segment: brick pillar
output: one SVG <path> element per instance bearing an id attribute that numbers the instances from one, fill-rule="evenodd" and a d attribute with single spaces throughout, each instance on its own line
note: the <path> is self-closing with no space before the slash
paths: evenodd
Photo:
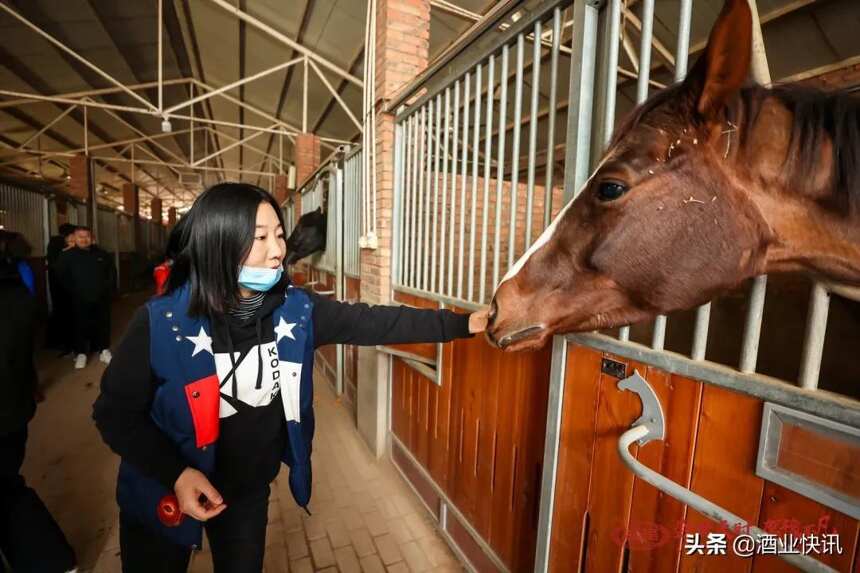
<path id="1" fill-rule="evenodd" d="M 274 190 L 273 195 L 278 205 L 282 205 L 286 201 L 288 192 L 288 175 L 276 175 L 274 179 Z"/>
<path id="2" fill-rule="evenodd" d="M 296 180 L 297 188 L 301 186 L 312 173 L 319 167 L 321 159 L 320 140 L 315 134 L 307 133 L 296 135 L 294 150 L 294 157 L 296 168 Z"/>
<path id="3" fill-rule="evenodd" d="M 90 188 L 90 180 L 89 159 L 87 155 L 79 154 L 71 158 L 69 165 L 69 173 L 70 177 L 69 184 L 69 194 L 80 201 L 89 201 L 90 195 L 89 186 Z"/>
<path id="4" fill-rule="evenodd" d="M 163 208 L 162 199 L 157 197 L 153 197 L 150 202 L 150 216 L 152 221 L 162 224 L 163 218 Z"/>
<path id="5" fill-rule="evenodd" d="M 139 218 L 139 190 L 137 186 L 131 183 L 125 183 L 122 188 L 123 194 L 123 209 L 125 213 L 135 218 Z"/>
<path id="6" fill-rule="evenodd" d="M 172 227 L 176 224 L 177 216 L 177 212 L 175 207 L 170 207 L 167 212 L 168 222 L 168 227 Z"/>
<path id="7" fill-rule="evenodd" d="M 377 212 L 376 219 L 378 248 L 374 250 L 361 249 L 361 300 L 371 304 L 390 303 L 391 259 L 394 184 L 394 115 L 379 112 L 384 101 L 390 99 L 404 86 L 427 67 L 429 56 L 430 0 L 377 0 L 376 65 L 375 74 L 376 106 L 376 174 Z M 359 347 L 359 378 L 357 402 L 357 420 L 359 432 L 377 456 L 383 456 L 386 440 L 387 416 L 387 389 L 389 358 L 368 347 Z"/>

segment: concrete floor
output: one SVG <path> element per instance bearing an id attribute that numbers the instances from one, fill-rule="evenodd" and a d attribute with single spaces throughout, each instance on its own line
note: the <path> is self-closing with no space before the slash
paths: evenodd
<path id="1" fill-rule="evenodd" d="M 339 403 L 327 383 L 317 375 L 316 389 L 317 433 L 314 451 L 314 496 L 310 504 L 311 518 L 296 506 L 288 491 L 286 470 L 272 486 L 265 572 L 351 572 L 463 571 L 461 566 L 434 528 L 431 519 L 388 460 L 376 461 L 355 431 L 351 416 Z M 102 442 L 90 417 L 104 365 L 92 358 L 85 370 L 75 371 L 70 358 L 57 359 L 56 354 L 42 353 L 38 358 L 40 381 L 47 395 L 30 427 L 30 438 L 24 472 L 29 484 L 37 490 L 60 524 L 77 553 L 82 572 L 112 573 L 120 571 L 114 490 L 118 460 Z M 114 339 L 116 343 L 135 308 L 145 301 L 145 295 L 123 298 L 114 306 Z M 192 557 L 191 573 L 212 571 L 211 554 L 205 549 Z"/>

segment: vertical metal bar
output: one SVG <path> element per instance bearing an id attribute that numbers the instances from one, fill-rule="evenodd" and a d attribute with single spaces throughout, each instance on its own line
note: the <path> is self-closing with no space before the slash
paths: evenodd
<path id="1" fill-rule="evenodd" d="M 757 357 L 766 291 L 767 279 L 765 274 L 754 279 L 750 295 L 748 310 L 746 321 L 740 368 L 743 372 L 755 372 Z M 753 42 L 751 67 L 753 79 L 760 84 L 765 85 L 770 83 L 770 76 L 765 49 L 763 44 L 760 23 L 755 2 L 749 2 L 752 14 Z"/>
<path id="2" fill-rule="evenodd" d="M 812 287 L 800 370 L 799 381 L 801 387 L 810 390 L 817 390 L 821 364 L 823 354 L 829 309 L 830 295 L 826 288 L 816 281 Z"/>
<path id="3" fill-rule="evenodd" d="M 303 91 L 302 123 L 302 129 L 303 133 L 307 133 L 307 120 L 308 98 L 308 58 L 305 56 L 303 63 L 304 70 Z"/>
<path id="4" fill-rule="evenodd" d="M 421 179 L 420 172 L 422 144 L 421 146 L 422 126 L 421 116 L 416 112 L 413 138 L 414 140 L 413 176 L 410 231 L 410 276 L 408 286 L 413 288 L 417 285 L 415 279 L 416 269 L 417 247 L 417 204 L 420 199 L 420 183 Z"/>
<path id="5" fill-rule="evenodd" d="M 505 144 L 506 132 L 505 128 L 507 105 L 507 97 L 509 46 L 505 45 L 502 49 L 502 59 L 500 75 L 499 128 L 497 150 L 495 224 L 493 269 L 493 289 L 497 288 L 499 280 L 500 266 L 502 203 L 502 199 L 504 180 Z"/>
<path id="6" fill-rule="evenodd" d="M 487 88 L 487 107 L 485 131 L 484 168 L 484 184 L 482 210 L 482 230 L 481 253 L 481 263 L 479 277 L 481 281 L 479 302 L 483 304 L 486 300 L 488 233 L 489 191 L 491 168 L 491 149 L 493 114 L 493 95 L 495 56 L 490 54 L 488 65 Z"/>
<path id="7" fill-rule="evenodd" d="M 336 238 L 335 253 L 335 298 L 341 302 L 344 298 L 344 239 L 344 225 L 343 206 L 344 190 L 343 163 L 341 159 L 334 163 L 335 169 L 333 174 L 335 186 L 334 209 L 335 233 Z M 339 343 L 336 347 L 336 392 L 339 397 L 344 391 L 344 345 Z"/>
<path id="8" fill-rule="evenodd" d="M 750 294 L 748 310 L 745 324 L 739 369 L 745 373 L 755 372 L 760 338 L 766 290 L 767 276 L 763 275 L 754 278 Z"/>
<path id="9" fill-rule="evenodd" d="M 433 184 L 434 188 L 433 197 L 432 222 L 432 251 L 430 267 L 430 273 L 429 290 L 425 285 L 425 289 L 432 293 L 436 284 L 438 236 L 439 178 L 439 167 L 441 147 L 441 120 L 442 114 L 441 101 L 441 93 L 436 96 L 436 107 L 435 146 L 435 152 L 433 170 Z"/>
<path id="10" fill-rule="evenodd" d="M 571 200 L 575 189 L 579 189 L 588 176 L 591 126 L 591 107 L 593 92 L 598 9 L 591 0 L 573 0 L 573 41 L 571 59 L 568 121 L 565 145 L 565 200 Z M 553 344 L 543 466 L 534 571 L 548 571 L 553 521 L 555 491 L 557 475 L 567 358 L 567 342 L 564 337 L 554 336 Z M 559 34 L 558 23 L 554 21 L 554 45 Z M 547 184 L 548 199 L 551 194 L 552 185 Z M 555 110 L 554 100 L 549 109 Z M 555 17 L 561 17 L 557 8 Z"/>
<path id="11" fill-rule="evenodd" d="M 395 122 L 395 144 L 394 173 L 395 189 L 393 200 L 392 259 L 392 287 L 401 284 L 402 262 L 401 256 L 402 250 L 402 228 L 401 219 L 404 185 L 403 157 L 404 153 L 404 127 L 403 122 Z M 355 201 L 356 183 L 355 161 L 360 155 L 354 155 L 347 163 L 347 177 L 348 187 L 345 201 L 348 205 L 346 216 L 348 227 L 346 235 L 345 245 L 350 245 L 349 260 L 349 271 L 354 272 L 358 267 L 355 258 Z"/>
<path id="12" fill-rule="evenodd" d="M 426 105 L 428 109 L 428 120 L 426 128 L 426 142 L 427 147 L 426 154 L 427 158 L 426 171 L 427 178 L 423 214 L 424 225 L 423 236 L 424 241 L 422 248 L 423 252 L 421 288 L 426 291 L 428 286 L 427 282 L 429 277 L 429 266 L 430 204 L 432 177 L 432 160 L 433 144 L 432 131 L 433 122 L 434 102 L 431 98 Z"/>
<path id="13" fill-rule="evenodd" d="M 513 128 L 511 177 L 510 224 L 508 232 L 508 258 L 506 270 L 513 266 L 515 260 L 517 219 L 519 162 L 520 142 L 522 115 L 522 80 L 525 32 L 519 34 L 517 38 L 516 51 L 514 98 L 514 123 Z M 535 43 L 539 44 L 539 37 L 535 37 Z"/>
<path id="14" fill-rule="evenodd" d="M 460 203 L 459 247 L 457 277 L 457 298 L 462 299 L 464 264 L 465 234 L 466 198 L 468 143 L 469 132 L 471 87 L 470 74 L 465 74 L 464 90 L 462 150 L 461 169 L 460 174 L 461 180 Z"/>
<path id="15" fill-rule="evenodd" d="M 533 35 L 535 39 L 533 43 L 532 66 L 532 85 L 530 111 L 527 187 L 526 217 L 525 226 L 525 246 L 526 251 L 532 244 L 533 202 L 535 180 L 538 118 L 539 110 L 541 56 L 542 46 L 540 41 L 542 30 L 542 24 L 539 19 L 534 25 Z"/>
<path id="16" fill-rule="evenodd" d="M 416 289 L 421 287 L 423 244 L 423 211 L 425 172 L 425 161 L 427 130 L 427 105 L 425 104 L 421 109 L 419 140 L 419 157 L 418 155 L 419 166 L 417 174 L 418 178 L 418 189 L 416 197 L 416 204 L 417 222 L 416 233 L 416 274 L 413 286 Z"/>
<path id="17" fill-rule="evenodd" d="M 483 71 L 481 62 L 476 67 L 475 78 L 475 109 L 473 135 L 472 154 L 472 191 L 469 252 L 468 275 L 468 301 L 474 301 L 475 249 L 477 226 L 476 228 L 477 206 L 477 195 L 479 155 L 479 142 L 481 115 L 481 78 Z"/>
<path id="18" fill-rule="evenodd" d="M 441 221 L 440 257 L 439 268 L 439 282 L 436 292 L 441 295 L 444 291 L 444 287 L 446 274 L 446 267 L 445 262 L 447 234 L 446 230 L 447 216 L 448 176 L 448 169 L 449 163 L 448 158 L 450 135 L 450 115 L 451 93 L 450 88 L 445 88 L 445 109 L 443 151 L 442 172 L 442 198 Z"/>
<path id="19" fill-rule="evenodd" d="M 452 138 L 451 189 L 450 239 L 448 257 L 448 281 L 446 293 L 449 297 L 453 291 L 453 286 L 454 270 L 453 266 L 454 260 L 454 236 L 456 221 L 456 209 L 457 175 L 458 139 L 459 127 L 460 87 L 460 80 L 457 80 L 454 85 L 454 117 Z"/>
<path id="20" fill-rule="evenodd" d="M 412 211 L 412 183 L 413 159 L 415 156 L 415 149 L 413 146 L 413 126 L 415 115 L 413 114 L 408 117 L 406 121 L 406 188 L 404 189 L 403 212 L 403 278 L 400 284 L 406 287 L 409 283 L 409 277 L 412 247 L 412 242 L 409 238 L 413 228 L 410 225 L 410 214 Z"/>
<path id="21" fill-rule="evenodd" d="M 558 68 L 560 47 L 561 27 L 561 8 L 557 7 L 553 12 L 553 24 L 550 71 L 550 90 L 549 103 L 546 177 L 544 213 L 543 228 L 549 225 L 552 211 L 553 193 L 553 180 L 555 145 L 555 129 L 557 98 Z"/>
<path id="22" fill-rule="evenodd" d="M 638 105 L 646 100 L 648 96 L 653 28 L 654 0 L 642 0 L 642 25 L 640 41 L 640 54 L 636 101 Z M 651 347 L 656 350 L 662 350 L 665 343 L 666 315 L 658 315 L 654 323 Z"/>

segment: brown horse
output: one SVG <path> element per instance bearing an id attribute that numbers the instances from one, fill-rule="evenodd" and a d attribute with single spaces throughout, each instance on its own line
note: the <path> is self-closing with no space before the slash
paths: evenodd
<path id="1" fill-rule="evenodd" d="M 796 87 L 744 87 L 750 66 L 752 20 L 747 0 L 727 0 L 710 36 L 707 48 L 683 82 L 656 94 L 631 114 L 619 130 L 591 179 L 502 280 L 495 293 L 487 333 L 489 341 L 509 351 L 542 346 L 552 334 L 601 329 L 635 323 L 667 312 L 695 307 L 759 274 L 799 271 L 841 282 L 860 284 L 860 101 L 843 94 L 827 94 Z"/>

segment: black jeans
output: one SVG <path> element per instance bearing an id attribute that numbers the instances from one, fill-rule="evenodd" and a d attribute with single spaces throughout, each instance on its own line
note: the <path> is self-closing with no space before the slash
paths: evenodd
<path id="1" fill-rule="evenodd" d="M 220 515 L 204 524 L 212 554 L 215 573 L 261 573 L 263 568 L 270 487 L 266 487 L 228 502 L 228 508 Z M 174 544 L 156 532 L 121 514 L 120 519 L 120 542 L 122 557 L 123 573 L 185 573 L 189 564 L 191 550 Z"/>
<path id="2" fill-rule="evenodd" d="M 74 340 L 74 353 L 79 354 L 86 354 L 90 352 L 99 352 L 110 347 L 110 301 L 107 297 L 105 300 L 93 303 L 78 300 L 74 302 L 73 318 L 75 335 Z"/>
<path id="3" fill-rule="evenodd" d="M 15 573 L 62 573 L 72 570 L 77 562 L 74 553 L 60 528 L 34 490 L 26 486 L 20 471 L 24 458 L 28 429 L 24 428 L 9 434 L 0 435 L 0 552 L 10 564 Z"/>

